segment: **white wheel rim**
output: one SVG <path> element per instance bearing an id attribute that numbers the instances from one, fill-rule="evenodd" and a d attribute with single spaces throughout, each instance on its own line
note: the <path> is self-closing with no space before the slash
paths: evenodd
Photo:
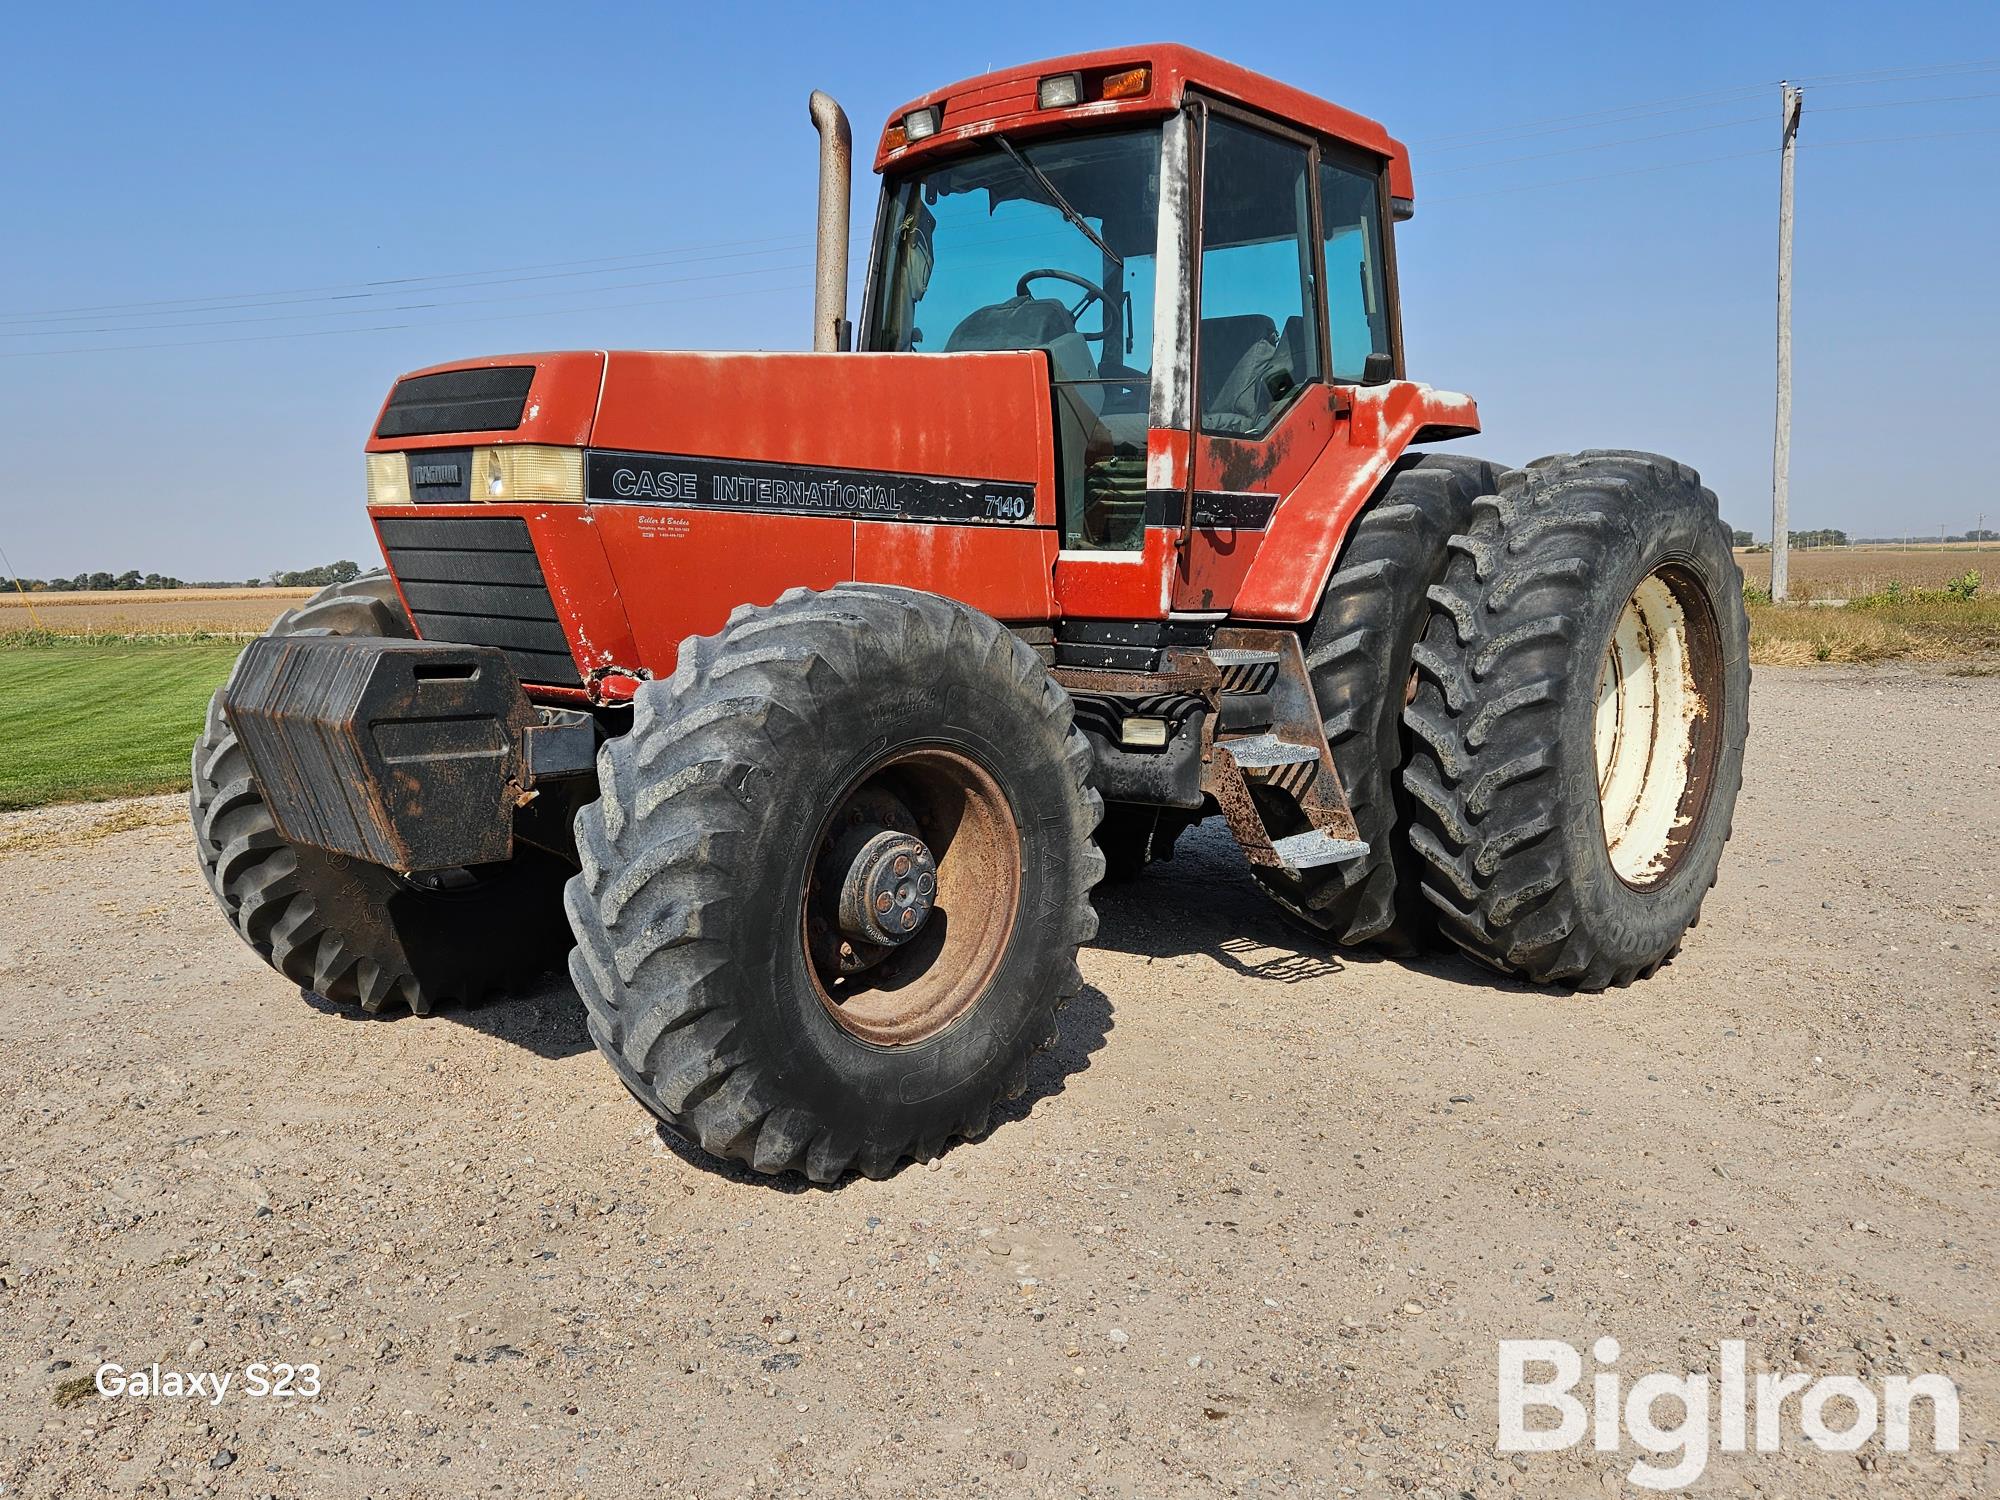
<path id="1" fill-rule="evenodd" d="M 1602 664 L 1595 705 L 1595 744 L 1604 835 L 1614 871 L 1629 885 L 1644 886 L 1664 879 L 1699 807 L 1691 806 L 1697 734 L 1705 709 L 1695 676 L 1687 612 L 1666 579 L 1657 571 L 1641 581 L 1619 615 Z"/>

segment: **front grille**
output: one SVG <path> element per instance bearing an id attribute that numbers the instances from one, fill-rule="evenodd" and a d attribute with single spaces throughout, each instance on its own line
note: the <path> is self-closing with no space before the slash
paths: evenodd
<path id="1" fill-rule="evenodd" d="M 518 518 L 392 517 L 377 522 L 388 560 L 409 605 L 415 626 L 424 639 L 501 648 L 522 681 L 574 686 L 582 681 L 560 624 L 525 521 Z"/>
<path id="2" fill-rule="evenodd" d="M 377 438 L 394 438 L 463 432 L 512 431 L 520 426 L 535 366 L 502 366 L 449 371 L 403 379 L 395 387 L 378 424 Z"/>

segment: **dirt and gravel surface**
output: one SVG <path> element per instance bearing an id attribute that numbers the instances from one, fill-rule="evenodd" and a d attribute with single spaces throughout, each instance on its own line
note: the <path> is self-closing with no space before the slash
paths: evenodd
<path id="1" fill-rule="evenodd" d="M 1536 993 L 1443 958 L 1414 964 L 1330 958 L 1271 913 L 1220 831 L 1197 832 L 1175 864 L 1102 897 L 1103 935 L 1083 959 L 1088 986 L 1013 1115 L 936 1163 L 826 1191 L 742 1176 L 664 1142 L 591 1050 L 566 981 L 458 1017 L 372 1022 L 301 997 L 232 936 L 201 889 L 172 798 L 0 817 L 0 1480 L 7 1495 L 1121 1495 L 1608 1496 L 1639 1452 L 1496 1453 L 1496 1340 L 1618 1338 L 1620 1372 L 1714 1370 L 1719 1340 L 1747 1340 L 1752 1368 L 1948 1374 L 1963 1392 L 1959 1454 L 1819 1454 L 1787 1417 L 1785 1452 L 1714 1456 L 1697 1494 L 1977 1495 L 2000 1492 L 1996 997 L 2000 995 L 2000 678 L 1829 669 L 1759 674 L 1748 780 L 1722 882 L 1683 955 L 1652 982 L 1594 998 Z M 89 1378 L 102 1363 L 238 1373 L 224 1399 L 98 1398 Z M 256 1361 L 319 1365 L 318 1396 L 253 1397 L 243 1370 Z"/>

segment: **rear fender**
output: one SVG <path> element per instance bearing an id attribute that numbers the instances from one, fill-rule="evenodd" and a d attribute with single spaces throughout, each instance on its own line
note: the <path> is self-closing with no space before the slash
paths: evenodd
<path id="1" fill-rule="evenodd" d="M 1312 617 L 1349 529 L 1378 492 L 1394 464 L 1412 444 L 1469 435 L 1480 430 L 1476 406 L 1470 397 L 1400 380 L 1379 386 L 1349 388 L 1353 404 L 1343 425 L 1293 491 L 1276 508 L 1263 541 L 1235 599 L 1233 618 L 1297 624 Z"/>

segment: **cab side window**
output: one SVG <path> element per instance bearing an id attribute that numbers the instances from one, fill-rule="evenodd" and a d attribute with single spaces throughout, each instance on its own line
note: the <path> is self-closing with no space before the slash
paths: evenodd
<path id="1" fill-rule="evenodd" d="M 1197 385 L 1203 433 L 1254 437 L 1266 431 L 1299 390 L 1320 376 L 1313 279 L 1321 259 L 1311 241 L 1310 156 L 1304 147 L 1215 113 L 1207 120 L 1202 179 L 1202 244 Z"/>
<path id="2" fill-rule="evenodd" d="M 1371 354 L 1389 358 L 1392 351 L 1380 209 L 1381 197 L 1377 173 L 1322 160 L 1320 172 L 1323 249 L 1333 380 L 1341 382 L 1362 382 Z"/>

